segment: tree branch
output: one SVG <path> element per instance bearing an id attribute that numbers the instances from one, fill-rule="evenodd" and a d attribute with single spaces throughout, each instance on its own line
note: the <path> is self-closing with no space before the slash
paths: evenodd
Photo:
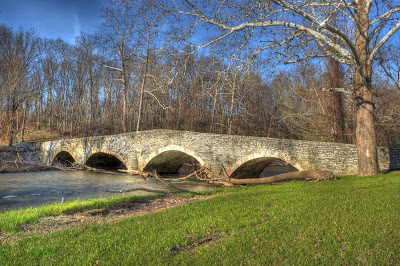
<path id="1" fill-rule="evenodd" d="M 400 27 L 400 21 L 396 26 L 391 29 L 381 40 L 375 47 L 370 55 L 369 59 L 367 60 L 373 61 L 380 49 L 388 40 Z"/>
<path id="2" fill-rule="evenodd" d="M 322 88 L 321 91 L 326 92 L 337 92 L 347 94 L 353 94 L 353 91 L 351 89 L 347 88 Z"/>

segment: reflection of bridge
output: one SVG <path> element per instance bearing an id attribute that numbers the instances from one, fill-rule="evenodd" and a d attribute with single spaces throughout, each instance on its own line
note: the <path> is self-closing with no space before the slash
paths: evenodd
<path id="1" fill-rule="evenodd" d="M 44 142 L 40 143 L 25 143 L 19 144 L 23 147 L 36 152 L 44 163 L 50 164 L 55 160 L 72 160 L 80 164 L 87 164 L 98 165 L 107 163 L 118 167 L 121 163 L 129 170 L 147 170 L 154 169 L 161 173 L 176 173 L 185 161 L 191 158 L 217 172 L 221 173 L 226 170 L 232 177 L 257 177 L 266 166 L 277 159 L 283 160 L 300 170 L 316 169 L 332 171 L 336 174 L 340 175 L 357 173 L 356 147 L 354 145 L 333 143 L 243 136 L 201 133 L 167 130 L 150 130 L 116 135 L 92 137 Z M 400 168 L 400 149 L 379 148 L 379 157 L 381 170 Z"/>

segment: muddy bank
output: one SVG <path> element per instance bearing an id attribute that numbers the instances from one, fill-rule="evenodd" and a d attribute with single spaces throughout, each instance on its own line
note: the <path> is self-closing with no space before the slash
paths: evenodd
<path id="1" fill-rule="evenodd" d="M 37 165 L 29 164 L 19 165 L 12 162 L 2 162 L 0 166 L 0 173 L 10 173 L 27 172 L 46 171 L 51 171 L 58 170 L 50 166 L 44 165 Z"/>

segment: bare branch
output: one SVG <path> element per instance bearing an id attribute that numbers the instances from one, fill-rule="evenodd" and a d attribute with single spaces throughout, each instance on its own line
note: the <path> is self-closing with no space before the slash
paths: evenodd
<path id="1" fill-rule="evenodd" d="M 369 60 L 372 61 L 373 61 L 380 49 L 389 39 L 400 27 L 400 21 L 396 26 L 391 29 L 381 40 L 375 47 L 369 57 Z"/>
<path id="2" fill-rule="evenodd" d="M 115 67 L 110 66 L 102 64 L 101 63 L 101 67 L 108 68 L 114 70 L 116 70 L 120 72 L 122 71 L 122 69 Z"/>
<path id="3" fill-rule="evenodd" d="M 353 91 L 351 89 L 347 88 L 322 88 L 321 91 L 326 92 L 337 92 L 347 94 L 353 94 Z"/>
<path id="4" fill-rule="evenodd" d="M 397 12 L 400 12 L 400 7 L 397 7 L 393 8 L 387 12 L 383 14 L 377 18 L 373 19 L 370 24 L 372 25 L 379 21 L 383 19 L 387 19 L 388 18 L 393 14 Z"/>

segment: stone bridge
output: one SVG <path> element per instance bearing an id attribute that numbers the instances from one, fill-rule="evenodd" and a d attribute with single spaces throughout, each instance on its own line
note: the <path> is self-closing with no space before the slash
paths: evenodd
<path id="1" fill-rule="evenodd" d="M 245 136 L 201 133 L 169 130 L 150 130 L 145 131 L 114 135 L 49 141 L 38 143 L 20 143 L 19 147 L 38 155 L 42 163 L 51 164 L 56 160 L 61 161 L 74 161 L 79 164 L 85 164 L 100 168 L 106 164 L 110 167 L 123 168 L 130 170 L 156 170 L 160 173 L 167 174 L 177 173 L 181 166 L 190 159 L 219 173 L 226 172 L 233 177 L 258 177 L 264 168 L 278 159 L 285 161 L 301 171 L 310 169 L 329 170 L 338 175 L 357 174 L 357 157 L 355 145 L 333 143 Z M 380 167 L 382 171 L 400 168 L 400 149 L 378 148 Z"/>

